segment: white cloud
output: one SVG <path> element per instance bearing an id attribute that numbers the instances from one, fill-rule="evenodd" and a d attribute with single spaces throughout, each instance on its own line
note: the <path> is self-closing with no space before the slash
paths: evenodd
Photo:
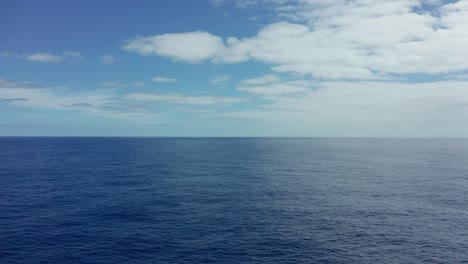
<path id="1" fill-rule="evenodd" d="M 62 61 L 62 57 L 58 55 L 54 55 L 45 53 L 36 53 L 28 55 L 27 56 L 26 54 L 25 59 L 29 61 L 48 62 L 58 62 Z"/>
<path id="2" fill-rule="evenodd" d="M 220 75 L 222 76 L 218 76 L 214 78 L 210 81 L 210 83 L 216 85 L 220 85 L 224 84 L 230 80 L 232 78 L 228 75 Z"/>
<path id="3" fill-rule="evenodd" d="M 279 83 L 277 84 L 273 84 L 262 86 L 251 86 L 239 87 L 238 90 L 240 91 L 244 91 L 253 94 L 261 95 L 266 96 L 275 96 L 291 94 L 302 92 L 306 91 L 308 88 L 300 85 L 296 85 L 291 83 Z"/>
<path id="4" fill-rule="evenodd" d="M 68 51 L 61 54 L 55 54 L 40 52 L 36 53 L 24 54 L 19 54 L 15 53 L 5 52 L 0 53 L 1 58 L 2 57 L 7 57 L 21 59 L 29 61 L 38 62 L 53 62 L 72 61 L 76 61 L 82 59 L 82 55 L 76 52 L 72 52 Z"/>
<path id="5" fill-rule="evenodd" d="M 118 62 L 118 61 L 114 56 L 110 55 L 105 55 L 100 58 L 101 63 L 106 64 L 114 64 Z"/>
<path id="6" fill-rule="evenodd" d="M 44 109 L 62 111 L 77 111 L 86 114 L 114 118 L 123 119 L 136 122 L 150 122 L 156 120 L 159 116 L 140 107 L 129 104 L 122 101 L 114 94 L 107 90 L 102 89 L 85 92 L 74 92 L 59 88 L 36 86 L 28 82 L 18 82 L 1 79 L 0 84 L 0 103 L 6 103 L 12 106 L 39 109 Z"/>
<path id="7" fill-rule="evenodd" d="M 246 110 L 217 112 L 216 114 L 227 118 L 252 119 L 263 124 L 270 124 L 273 129 L 283 129 L 280 135 L 289 135 L 356 136 L 465 136 L 468 131 L 468 81 L 444 81 L 428 83 L 370 82 L 328 81 L 315 84 L 316 89 L 311 89 L 295 94 L 277 96 L 271 95 L 264 95 L 268 102 Z"/>
<path id="8" fill-rule="evenodd" d="M 441 16 L 427 12 L 416 12 L 415 9 L 420 8 L 420 1 L 415 1 L 317 1 L 313 0 L 296 4 L 281 14 L 294 15 L 297 19 L 297 23 L 285 22 L 272 24 L 264 28 L 253 38 L 242 42 L 253 43 L 248 51 L 251 58 L 276 65 L 273 70 L 309 74 L 319 77 L 335 79 L 346 78 L 369 79 L 379 79 L 388 74 L 427 73 L 441 73 L 462 70 L 468 67 L 468 63 L 459 58 L 466 56 L 460 47 L 468 45 L 468 33 L 462 29 L 468 26 L 468 20 L 463 18 L 468 10 L 462 7 L 461 2 L 435 7 Z"/>
<path id="9" fill-rule="evenodd" d="M 268 5 L 275 4 L 284 4 L 291 0 L 228 0 L 230 1 L 222 0 L 210 0 L 213 6 L 217 7 L 225 3 L 231 4 L 235 7 L 240 8 L 247 8 L 260 4 Z"/>
<path id="10" fill-rule="evenodd" d="M 125 99 L 139 101 L 146 101 L 161 102 L 177 104 L 198 105 L 222 105 L 238 103 L 247 101 L 243 98 L 231 97 L 205 96 L 189 96 L 181 94 L 176 93 L 166 94 L 157 94 L 153 93 L 149 94 L 143 93 L 135 93 L 133 94 L 129 94 L 124 97 Z"/>
<path id="11" fill-rule="evenodd" d="M 260 1 L 257 0 L 240 0 L 236 1 L 236 6 L 242 8 L 246 8 L 256 4 Z"/>
<path id="12" fill-rule="evenodd" d="M 0 77 L 0 88 L 4 89 L 13 88 L 19 88 L 17 87 L 24 88 L 40 88 L 42 87 L 38 85 L 31 82 L 27 82 L 23 81 L 19 82 L 17 81 L 13 81 L 6 79 Z"/>
<path id="13" fill-rule="evenodd" d="M 259 4 L 270 7 L 281 21 L 266 25 L 255 35 L 249 38 L 239 39 L 234 37 L 226 38 L 226 45 L 221 38 L 205 32 L 195 32 L 159 35 L 150 37 L 140 37 L 128 43 L 125 49 L 145 55 L 153 54 L 172 58 L 176 60 L 188 62 L 200 62 L 210 60 L 216 63 L 238 63 L 252 60 L 271 65 L 273 71 L 312 75 L 324 79 L 358 79 L 377 80 L 388 79 L 395 75 L 422 73 L 427 74 L 447 74 L 468 69 L 468 48 L 468 18 L 468 1 L 460 1 L 452 3 L 428 0 L 421 1 L 417 0 L 374 1 L 364 0 L 349 1 L 345 0 L 324 1 L 318 0 L 292 0 L 288 1 L 272 0 L 243 0 L 236 3 L 244 7 Z"/>
<path id="14" fill-rule="evenodd" d="M 98 84 L 101 86 L 103 86 L 112 88 L 116 88 L 133 87 L 144 87 L 146 83 L 142 82 L 131 82 L 129 83 L 117 81 L 105 81 L 107 82 L 102 82 Z"/>
<path id="15" fill-rule="evenodd" d="M 241 87 L 257 89 L 246 91 L 262 99 L 254 104 L 243 104 L 241 108 L 223 106 L 247 101 L 243 97 L 203 96 L 196 96 L 173 93 L 168 94 L 142 93 L 133 93 L 122 96 L 113 89 L 102 89 L 84 92 L 76 92 L 61 88 L 42 87 L 26 82 L 16 82 L 0 78 L 0 104 L 7 104 L 11 106 L 62 111 L 76 111 L 84 114 L 123 119 L 131 121 L 154 122 L 161 119 L 161 114 L 154 112 L 156 108 L 164 113 L 170 111 L 182 111 L 202 114 L 209 121 L 231 122 L 235 120 L 252 120 L 258 128 L 270 128 L 267 133 L 278 133 L 272 135 L 288 135 L 369 136 L 375 135 L 388 136 L 463 136 L 468 132 L 468 81 L 459 80 L 419 83 L 365 81 L 324 81 L 320 82 L 304 80 L 280 80 L 268 83 L 255 83 Z M 281 92 L 287 86 L 305 88 L 301 91 Z M 155 104 L 150 102 L 161 102 L 169 105 Z M 174 110 L 174 104 L 182 107 Z M 204 106 L 212 106 L 211 109 L 204 109 Z"/>
<path id="16" fill-rule="evenodd" d="M 177 79 L 173 78 L 171 78 L 165 77 L 157 76 L 152 78 L 152 81 L 156 82 L 165 83 L 172 83 L 177 82 Z"/>
<path id="17" fill-rule="evenodd" d="M 315 87 L 315 82 L 305 80 L 283 81 L 275 74 L 270 74 L 255 78 L 245 79 L 239 82 L 239 86 L 236 90 L 247 92 L 256 95 L 268 98 L 278 96 L 295 94 L 304 92 L 310 89 Z"/>
<path id="18" fill-rule="evenodd" d="M 104 86 L 114 88 L 123 88 L 127 86 L 128 85 L 122 82 L 114 81 L 106 81 L 108 82 L 103 82 L 99 84 L 102 86 Z"/>
<path id="19" fill-rule="evenodd" d="M 223 42 L 220 37 L 212 35 L 206 32 L 196 31 L 197 32 L 179 33 L 167 34 L 144 37 L 137 37 L 127 42 L 123 48 L 128 51 L 135 52 L 145 56 L 152 55 L 157 55 L 171 58 L 177 61 L 181 61 L 191 63 L 198 63 L 211 58 L 225 48 Z"/>
<path id="20" fill-rule="evenodd" d="M 242 8 L 247 8 L 252 7 L 252 6 L 261 4 L 266 6 L 274 4 L 284 4 L 291 0 L 236 0 L 232 2 L 236 3 L 235 4 L 235 7 Z"/>
<path id="21" fill-rule="evenodd" d="M 275 74 L 270 74 L 259 77 L 242 80 L 239 84 L 241 86 L 260 85 L 268 84 L 272 83 L 276 83 L 280 81 L 279 77 Z"/>

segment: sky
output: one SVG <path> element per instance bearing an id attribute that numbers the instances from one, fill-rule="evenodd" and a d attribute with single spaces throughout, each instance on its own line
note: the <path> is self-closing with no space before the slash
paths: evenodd
<path id="1" fill-rule="evenodd" d="M 411 0 L 218 0 L 114 1 L 0 0 L 0 136 L 197 136 L 367 137 L 468 137 L 468 1 Z"/>

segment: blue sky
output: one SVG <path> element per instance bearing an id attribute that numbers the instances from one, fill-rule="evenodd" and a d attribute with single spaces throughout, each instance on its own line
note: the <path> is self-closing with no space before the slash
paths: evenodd
<path id="1" fill-rule="evenodd" d="M 0 7 L 0 135 L 83 136 L 374 136 L 397 137 L 463 137 L 468 135 L 468 72 L 468 1 L 404 0 L 386 1 L 382 0 L 330 1 L 308 0 L 203 0 L 198 1 L 163 1 L 1 1 Z"/>

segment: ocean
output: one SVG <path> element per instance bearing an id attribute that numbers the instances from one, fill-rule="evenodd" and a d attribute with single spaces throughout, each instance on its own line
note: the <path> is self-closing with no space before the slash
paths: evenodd
<path id="1" fill-rule="evenodd" d="M 468 263 L 468 139 L 385 139 L 279 138 L 40 138 L 0 137 L 0 263 L 10 264 L 47 263 L 353 263 Z"/>

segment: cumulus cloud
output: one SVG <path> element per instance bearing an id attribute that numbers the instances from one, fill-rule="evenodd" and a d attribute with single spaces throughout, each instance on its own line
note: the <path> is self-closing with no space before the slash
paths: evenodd
<path id="1" fill-rule="evenodd" d="M 153 82 L 168 83 L 172 83 L 177 82 L 177 79 L 173 78 L 164 77 L 158 76 L 154 77 L 152 79 Z"/>
<path id="2" fill-rule="evenodd" d="M 8 52 L 4 52 L 0 53 L 1 58 L 2 57 L 6 57 L 27 60 L 25 61 L 42 62 L 55 62 L 55 63 L 59 62 L 68 61 L 76 61 L 82 59 L 82 55 L 80 53 L 67 51 L 68 52 L 64 52 L 61 54 L 54 54 L 42 52 L 25 54 L 12 53 Z"/>
<path id="3" fill-rule="evenodd" d="M 127 94 L 124 98 L 129 100 L 161 102 L 177 104 L 198 105 L 222 105 L 238 103 L 244 102 L 247 100 L 243 98 L 231 97 L 207 96 L 189 96 L 181 94 L 176 93 L 164 94 L 159 94 L 153 93 L 149 94 L 145 93 L 136 93 L 132 94 Z"/>
<path id="4" fill-rule="evenodd" d="M 467 1 L 450 2 L 418 0 L 373 1 L 361 0 L 354 1 L 342 0 L 331 1 L 311 0 L 292 0 L 288 1 L 270 0 L 256 1 L 246 0 L 236 2 L 244 6 L 267 3 L 276 14 L 279 21 L 264 26 L 253 37 L 240 39 L 231 36 L 224 41 L 219 37 L 206 32 L 195 32 L 168 34 L 137 38 L 127 43 L 125 49 L 145 55 L 153 54 L 191 63 L 210 61 L 217 63 L 239 63 L 252 60 L 271 65 L 273 71 L 309 75 L 324 79 L 356 79 L 379 80 L 388 79 L 395 75 L 414 74 L 444 74 L 468 69 L 468 48 L 468 30 L 468 6 Z"/>
<path id="5" fill-rule="evenodd" d="M 223 40 L 219 37 L 206 32 L 198 31 L 194 32 L 165 34 L 145 37 L 137 37 L 128 41 L 123 47 L 125 50 L 138 53 L 145 56 L 152 55 L 157 55 L 171 58 L 177 61 L 181 61 L 191 63 L 198 63 L 211 58 L 218 53 L 224 48 Z"/>

